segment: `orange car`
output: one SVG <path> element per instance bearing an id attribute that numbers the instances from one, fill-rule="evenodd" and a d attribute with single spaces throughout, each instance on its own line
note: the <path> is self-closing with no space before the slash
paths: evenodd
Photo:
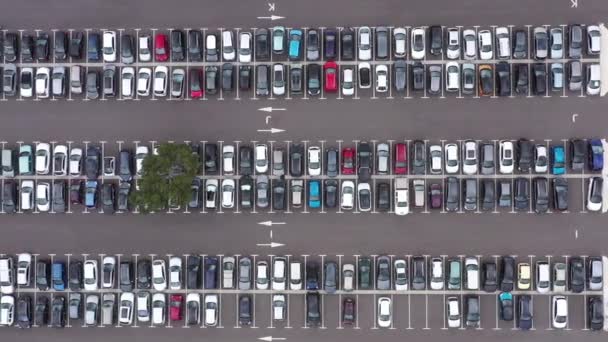
<path id="1" fill-rule="evenodd" d="M 494 95 L 494 74 L 492 66 L 487 64 L 479 65 L 478 71 L 479 77 L 479 96 L 490 96 Z"/>

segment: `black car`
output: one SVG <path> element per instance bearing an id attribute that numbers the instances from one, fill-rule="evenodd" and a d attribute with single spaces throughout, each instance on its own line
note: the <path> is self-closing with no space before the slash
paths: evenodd
<path id="1" fill-rule="evenodd" d="M 52 189 L 52 205 L 53 211 L 58 213 L 62 213 L 66 211 L 67 203 L 67 196 L 66 185 L 65 181 L 61 180 L 57 180 L 53 182 Z M 6 212 L 6 204 L 4 208 Z"/>
<path id="2" fill-rule="evenodd" d="M 462 181 L 464 182 L 463 190 L 463 206 L 464 210 L 468 210 L 470 211 L 477 210 L 478 193 L 477 186 L 477 179 L 468 178 Z"/>
<path id="3" fill-rule="evenodd" d="M 303 159 L 304 147 L 299 144 L 293 144 L 290 148 L 289 154 L 290 154 L 289 158 L 290 166 L 290 175 L 293 177 L 298 177 L 302 176 L 303 172 Z"/>
<path id="4" fill-rule="evenodd" d="M 101 200 L 103 212 L 107 214 L 113 214 L 115 210 L 115 189 L 114 184 L 110 183 L 103 183 L 101 189 Z"/>
<path id="5" fill-rule="evenodd" d="M 342 324 L 347 325 L 352 325 L 356 323 L 356 304 L 355 299 L 348 297 L 347 297 L 343 300 L 342 315 Z"/>
<path id="6" fill-rule="evenodd" d="M 86 78 L 86 98 L 91 99 L 97 99 L 99 96 L 99 73 L 96 71 L 92 70 L 87 73 Z"/>
<path id="7" fill-rule="evenodd" d="M 603 303 L 601 297 L 589 297 L 588 310 L 588 324 L 590 329 L 595 331 L 603 329 L 604 322 L 603 307 Z"/>
<path id="8" fill-rule="evenodd" d="M 253 204 L 254 183 L 252 178 L 249 176 L 244 176 L 239 179 L 240 194 L 239 195 L 241 208 L 251 208 Z"/>
<path id="9" fill-rule="evenodd" d="M 479 327 L 480 317 L 480 307 L 479 296 L 466 296 L 465 299 L 466 306 L 465 307 L 466 318 L 465 323 L 467 327 L 475 328 Z"/>
<path id="10" fill-rule="evenodd" d="M 83 32 L 75 31 L 76 32 L 72 32 L 70 39 L 69 48 L 69 53 L 70 57 L 79 59 L 80 58 L 81 58 L 84 39 L 84 34 Z"/>
<path id="11" fill-rule="evenodd" d="M 547 178 L 542 177 L 538 177 L 533 179 L 534 193 L 534 209 L 536 213 L 544 213 L 548 211 L 549 207 L 549 184 Z"/>
<path id="12" fill-rule="evenodd" d="M 217 257 L 205 257 L 204 260 L 204 289 L 216 289 L 218 286 L 217 279 L 218 281 L 218 267 L 219 261 Z"/>
<path id="13" fill-rule="evenodd" d="M 355 34 L 353 30 L 349 28 L 346 28 L 341 31 L 341 60 L 353 60 L 355 56 Z"/>
<path id="14" fill-rule="evenodd" d="M 455 211 L 459 210 L 460 194 L 460 184 L 459 180 L 455 177 L 447 177 L 445 187 L 446 191 L 445 192 L 445 202 L 444 206 L 447 211 Z"/>
<path id="15" fill-rule="evenodd" d="M 45 297 L 39 296 L 37 298 L 34 310 L 34 324 L 40 326 L 46 325 L 48 321 L 48 299 Z"/>
<path id="16" fill-rule="evenodd" d="M 493 71 L 491 67 L 485 68 L 479 67 L 479 94 L 485 96 L 489 96 L 494 94 L 494 84 Z"/>
<path id="17" fill-rule="evenodd" d="M 135 50 L 134 45 L 134 39 L 132 35 L 128 34 L 122 34 L 121 38 L 120 49 L 121 61 L 127 64 L 131 64 L 135 62 L 134 52 Z"/>
<path id="18" fill-rule="evenodd" d="M 411 161 L 412 159 L 411 173 L 414 174 L 421 175 L 426 173 L 426 154 L 425 145 L 423 141 L 417 140 L 413 142 L 413 151 Z"/>
<path id="19" fill-rule="evenodd" d="M 66 60 L 68 55 L 68 38 L 65 32 L 61 31 L 54 32 L 54 56 L 56 60 Z"/>
<path id="20" fill-rule="evenodd" d="M 490 179 L 484 179 L 481 183 L 481 209 L 485 211 L 489 211 L 494 209 L 494 206 L 496 202 L 495 191 L 495 184 L 494 180 Z"/>
<path id="21" fill-rule="evenodd" d="M 513 48 L 513 58 L 522 59 L 527 57 L 527 53 L 528 47 L 527 34 L 525 30 L 515 30 L 513 33 L 513 42 L 512 40 Z"/>
<path id="22" fill-rule="evenodd" d="M 188 57 L 190 61 L 198 62 L 203 60 L 203 38 L 201 32 L 197 30 L 189 30 L 188 33 Z"/>
<path id="23" fill-rule="evenodd" d="M 6 180 L 3 185 L 2 202 L 2 209 L 7 213 L 12 213 L 16 212 L 17 204 L 17 189 L 16 184 L 12 181 Z"/>
<path id="24" fill-rule="evenodd" d="M 397 60 L 394 64 L 394 80 L 393 84 L 396 91 L 401 92 L 405 91 L 407 87 L 408 80 L 407 79 L 407 63 L 403 60 Z"/>
<path id="25" fill-rule="evenodd" d="M 38 35 L 36 39 L 35 44 L 36 57 L 38 61 L 47 61 L 49 56 L 49 35 L 45 33 L 41 33 L 43 34 Z"/>
<path id="26" fill-rule="evenodd" d="M 570 269 L 569 276 L 569 288 L 572 292 L 576 293 L 580 293 L 584 290 L 585 284 L 585 276 L 583 260 L 578 257 L 574 257 L 570 259 L 569 271 Z"/>
<path id="27" fill-rule="evenodd" d="M 65 297 L 61 296 L 55 296 L 52 302 L 51 309 L 51 319 L 50 323 L 52 327 L 59 328 L 63 328 L 65 324 Z"/>
<path id="28" fill-rule="evenodd" d="M 137 288 L 142 289 L 150 289 L 151 285 L 151 265 L 150 261 L 144 260 L 140 260 L 137 264 Z"/>
<path id="29" fill-rule="evenodd" d="M 286 184 L 284 180 L 274 180 L 272 183 L 272 204 L 274 210 L 284 210 L 286 205 Z"/>
<path id="30" fill-rule="evenodd" d="M 417 256 L 412 258 L 412 290 L 424 290 L 426 287 L 426 270 L 425 261 L 424 257 Z"/>
<path id="31" fill-rule="evenodd" d="M 255 55 L 256 61 L 264 61 L 270 59 L 270 43 L 269 32 L 266 28 L 262 28 L 255 31 Z"/>
<path id="32" fill-rule="evenodd" d="M 303 79 L 304 79 L 302 66 L 299 64 L 295 65 L 290 65 L 289 70 L 289 74 L 290 90 L 292 94 L 301 94 L 303 91 Z"/>
<path id="33" fill-rule="evenodd" d="M 185 59 L 184 36 L 183 32 L 179 30 L 172 30 L 170 38 L 171 42 L 171 55 L 172 61 L 182 61 Z"/>
<path id="34" fill-rule="evenodd" d="M 330 177 L 335 177 L 338 175 L 339 169 L 339 152 L 334 148 L 330 148 L 326 150 L 326 154 L 325 167 L 326 175 Z"/>
<path id="35" fill-rule="evenodd" d="M 218 91 L 218 67 L 214 66 L 207 66 L 205 69 L 206 78 L 205 85 L 205 91 L 209 94 L 216 94 Z"/>
<path id="36" fill-rule="evenodd" d="M 499 96 L 510 96 L 511 94 L 510 65 L 506 62 L 500 62 L 495 65 L 496 86 L 497 88 L 495 93 Z"/>
<path id="37" fill-rule="evenodd" d="M 520 172 L 524 173 L 528 173 L 533 165 L 533 161 L 534 147 L 531 141 L 524 139 L 519 139 L 517 143 L 517 167 Z"/>
<path id="38" fill-rule="evenodd" d="M 250 65 L 242 65 L 240 66 L 239 67 L 239 82 L 238 80 L 240 90 L 244 90 L 246 91 L 250 89 L 251 85 L 252 71 L 251 72 L 252 69 Z"/>
<path id="39" fill-rule="evenodd" d="M 532 328 L 533 320 L 533 314 L 531 297 L 528 295 L 518 295 L 518 315 L 517 319 L 518 327 L 523 330 L 528 330 Z"/>
<path id="40" fill-rule="evenodd" d="M 83 263 L 79 261 L 72 261 L 69 265 L 69 272 L 68 270 L 69 278 L 69 289 L 72 291 L 77 291 L 83 288 Z"/>
<path id="41" fill-rule="evenodd" d="M 429 26 L 429 41 L 430 53 L 435 56 L 438 56 L 442 54 L 443 38 L 443 31 L 441 26 L 435 26 Z"/>
<path id="42" fill-rule="evenodd" d="M 31 298 L 26 295 L 21 295 L 18 299 L 16 306 L 16 315 L 15 320 L 18 327 L 23 329 L 31 327 Z"/>
<path id="43" fill-rule="evenodd" d="M 498 286 L 498 274 L 497 267 L 496 263 L 492 262 L 484 262 L 482 265 L 482 286 L 484 291 L 489 292 L 495 292 Z"/>
<path id="44" fill-rule="evenodd" d="M 325 262 L 324 269 L 324 290 L 329 294 L 333 293 L 339 288 L 338 277 L 339 272 L 338 265 L 334 262 Z"/>
<path id="45" fill-rule="evenodd" d="M 568 210 L 568 181 L 565 179 L 560 177 L 558 178 L 553 178 L 553 209 L 562 211 Z"/>
<path id="46" fill-rule="evenodd" d="M 321 84 L 321 69 L 320 65 L 316 64 L 309 64 L 307 67 L 307 90 L 309 95 L 315 96 L 320 94 Z"/>
<path id="47" fill-rule="evenodd" d="M 325 194 L 324 203 L 325 207 L 331 208 L 335 208 L 338 201 L 338 182 L 335 180 L 325 180 L 324 184 L 324 188 Z"/>
<path id="48" fill-rule="evenodd" d="M 21 39 L 21 61 L 24 62 L 32 62 L 34 61 L 35 51 L 35 43 L 33 37 L 30 35 L 24 35 Z"/>
<path id="49" fill-rule="evenodd" d="M 586 156 L 586 145 L 584 140 L 580 139 L 574 139 L 570 141 L 570 154 L 571 166 L 572 170 L 583 170 L 585 166 Z"/>
<path id="50" fill-rule="evenodd" d="M 319 326 L 321 323 L 320 299 L 320 295 L 316 292 L 308 292 L 306 295 L 306 326 Z"/>
<path id="51" fill-rule="evenodd" d="M 389 46 L 390 42 L 389 37 L 389 29 L 385 27 L 376 27 L 375 32 L 376 38 L 374 46 L 375 47 L 376 59 L 380 60 L 384 60 L 388 59 L 389 55 Z"/>
<path id="52" fill-rule="evenodd" d="M 546 91 L 547 74 L 546 69 L 546 65 L 542 63 L 534 63 L 533 66 L 533 76 L 534 74 L 533 82 L 533 93 L 536 95 L 545 95 Z"/>
<path id="53" fill-rule="evenodd" d="M 357 274 L 358 280 L 358 289 L 370 289 L 372 286 L 372 274 L 373 270 L 372 268 L 373 264 L 371 259 L 367 257 L 363 257 L 359 259 Z"/>
<path id="54" fill-rule="evenodd" d="M 131 262 L 125 261 L 121 261 L 119 267 L 118 273 L 119 281 L 119 286 L 122 291 L 132 291 L 134 283 L 133 275 L 132 266 Z"/>
<path id="55" fill-rule="evenodd" d="M 117 210 L 122 211 L 128 211 L 129 209 L 129 205 L 128 200 L 130 192 L 131 187 L 131 183 L 127 182 L 120 182 L 119 185 L 117 193 Z"/>
<path id="56" fill-rule="evenodd" d="M 3 50 L 2 52 L 4 56 L 6 62 L 14 62 L 17 60 L 18 52 L 18 39 L 17 34 L 10 32 L 5 33 L 3 44 Z"/>
<path id="57" fill-rule="evenodd" d="M 45 261 L 37 260 L 36 265 L 35 280 L 36 286 L 39 290 L 44 291 L 48 290 L 50 286 L 50 268 L 49 264 Z"/>
<path id="58" fill-rule="evenodd" d="M 514 185 L 514 209 L 520 211 L 527 210 L 529 209 L 530 189 L 530 184 L 528 179 L 524 178 L 516 178 Z"/>
<path id="59" fill-rule="evenodd" d="M 251 175 L 253 172 L 253 151 L 251 147 L 247 146 L 239 146 L 239 173 L 242 175 Z"/>
<path id="60" fill-rule="evenodd" d="M 568 57 L 573 58 L 581 58 L 582 54 L 583 38 L 583 29 L 581 25 L 575 24 L 569 25 L 568 34 L 568 44 L 569 48 L 568 53 Z"/>
<path id="61" fill-rule="evenodd" d="M 216 174 L 219 169 L 218 164 L 219 154 L 217 145 L 213 143 L 206 143 L 204 150 L 204 168 L 205 174 Z"/>
<path id="62" fill-rule="evenodd" d="M 360 182 L 368 181 L 371 177 L 373 170 L 373 160 L 372 149 L 369 143 L 365 142 L 359 142 L 357 149 L 357 155 L 358 177 Z"/>
<path id="63" fill-rule="evenodd" d="M 242 325 L 250 325 L 252 321 L 252 303 L 251 296 L 249 295 L 240 295 L 239 298 L 239 324 Z"/>
<path id="64" fill-rule="evenodd" d="M 200 273 L 201 262 L 201 258 L 196 255 L 191 255 L 187 257 L 187 267 L 186 284 L 188 289 L 199 289 L 200 287 L 201 271 Z"/>
<path id="65" fill-rule="evenodd" d="M 337 55 L 337 34 L 336 30 L 332 29 L 326 29 L 324 32 L 324 47 L 323 51 L 325 60 L 331 60 L 336 59 Z"/>
<path id="66" fill-rule="evenodd" d="M 89 146 L 87 150 L 85 161 L 85 172 L 87 179 L 91 180 L 95 180 L 99 177 L 100 161 L 100 148 L 96 146 Z"/>
<path id="67" fill-rule="evenodd" d="M 515 64 L 515 91 L 519 94 L 523 94 L 527 95 L 528 93 L 529 75 L 528 77 L 529 71 L 527 64 Z"/>
<path id="68" fill-rule="evenodd" d="M 314 261 L 310 261 L 306 263 L 305 275 L 306 277 L 306 290 L 311 291 L 320 289 L 319 264 Z"/>
<path id="69" fill-rule="evenodd" d="M 388 183 L 382 182 L 377 184 L 377 189 L 376 187 L 377 195 L 377 202 L 376 209 L 380 211 L 389 211 L 391 206 L 390 202 L 391 198 L 390 191 L 390 184 Z"/>
<path id="70" fill-rule="evenodd" d="M 229 92 L 233 90 L 234 88 L 234 68 L 232 64 L 230 63 L 226 63 L 222 65 L 222 90 L 225 92 Z"/>

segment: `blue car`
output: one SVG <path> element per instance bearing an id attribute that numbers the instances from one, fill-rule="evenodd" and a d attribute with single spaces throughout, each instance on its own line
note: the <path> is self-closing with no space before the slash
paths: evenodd
<path id="1" fill-rule="evenodd" d="M 604 151 L 602 143 L 599 139 L 590 139 L 588 145 L 588 155 L 589 161 L 588 159 L 589 168 L 594 171 L 599 171 L 603 169 L 603 155 Z"/>
<path id="2" fill-rule="evenodd" d="M 554 146 L 552 149 L 553 158 L 552 173 L 555 175 L 561 175 L 565 173 L 565 152 L 563 147 L 561 146 Z"/>
<path id="3" fill-rule="evenodd" d="M 204 264 L 204 289 L 217 289 L 218 268 L 219 262 L 218 257 L 206 257 Z"/>
<path id="4" fill-rule="evenodd" d="M 86 182 L 85 191 L 85 204 L 87 208 L 95 208 L 97 203 L 96 198 L 97 200 L 97 185 L 98 185 L 97 181 L 92 181 L 90 180 Z"/>
<path id="5" fill-rule="evenodd" d="M 298 29 L 292 29 L 291 31 L 290 29 L 289 40 L 289 52 L 288 56 L 290 60 L 295 60 L 300 58 L 300 54 L 302 42 L 302 31 Z"/>
<path id="6" fill-rule="evenodd" d="M 64 264 L 56 262 L 52 264 L 52 283 L 53 289 L 57 291 L 61 291 L 65 290 Z"/>
<path id="7" fill-rule="evenodd" d="M 309 202 L 309 207 L 312 208 L 318 208 L 321 206 L 320 197 L 320 181 L 316 180 L 311 180 L 309 183 L 309 194 L 308 198 Z"/>

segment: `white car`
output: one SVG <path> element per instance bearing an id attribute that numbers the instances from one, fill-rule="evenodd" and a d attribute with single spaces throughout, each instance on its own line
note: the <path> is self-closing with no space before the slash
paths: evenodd
<path id="1" fill-rule="evenodd" d="M 102 261 L 102 275 L 101 280 L 102 288 L 113 288 L 114 284 L 114 276 L 116 268 L 116 258 L 112 256 L 105 256 Z"/>
<path id="2" fill-rule="evenodd" d="M 278 63 L 273 65 L 272 90 L 273 94 L 279 96 L 284 95 L 286 91 L 285 72 L 285 65 Z"/>
<path id="3" fill-rule="evenodd" d="M 165 320 L 166 304 L 166 299 L 165 294 L 161 293 L 155 293 L 152 297 L 152 309 L 151 307 L 152 324 L 156 325 L 160 325 L 164 324 Z"/>
<path id="4" fill-rule="evenodd" d="M 228 256 L 222 257 L 222 288 L 227 289 L 235 288 L 234 287 L 235 265 L 236 261 L 234 257 Z"/>
<path id="5" fill-rule="evenodd" d="M 358 210 L 361 211 L 366 212 L 371 210 L 372 206 L 371 201 L 373 201 L 373 197 L 371 191 L 371 187 L 369 183 L 365 182 L 358 182 L 357 187 Z"/>
<path id="6" fill-rule="evenodd" d="M 388 73 L 388 67 L 385 65 L 378 65 L 375 67 L 376 77 L 376 91 L 379 92 L 385 92 L 387 91 L 389 86 Z"/>
<path id="7" fill-rule="evenodd" d="M 186 320 L 188 324 L 192 324 L 193 322 L 197 325 L 200 324 L 200 295 L 197 293 L 189 293 L 186 297 Z M 190 308 L 197 308 L 193 311 L 196 315 L 196 316 L 193 321 L 189 316 L 191 312 Z"/>
<path id="8" fill-rule="evenodd" d="M 446 78 L 446 84 L 445 88 L 447 92 L 457 92 L 460 88 L 460 68 L 458 62 L 448 62 L 445 67 L 446 73 L 445 80 Z"/>
<path id="9" fill-rule="evenodd" d="M 511 57 L 511 50 L 510 35 L 509 31 L 507 27 L 497 27 L 495 30 L 497 57 L 501 59 L 506 59 Z"/>
<path id="10" fill-rule="evenodd" d="M 118 311 L 118 320 L 121 325 L 131 325 L 133 320 L 133 313 L 135 305 L 135 297 L 133 293 L 129 292 L 125 292 L 120 295 L 120 299 Z"/>
<path id="11" fill-rule="evenodd" d="M 358 54 L 359 60 L 363 60 L 367 61 L 372 59 L 372 30 L 368 27 L 365 26 L 358 29 L 358 45 L 357 43 L 358 50 Z"/>
<path id="12" fill-rule="evenodd" d="M 603 199 L 602 201 L 603 179 L 600 177 L 592 177 L 589 182 L 587 193 L 587 203 L 586 208 L 590 211 L 599 211 L 602 209 L 602 205 Z"/>
<path id="13" fill-rule="evenodd" d="M 14 274 L 13 259 L 10 257 L 0 258 L 0 292 L 5 294 L 9 294 L 13 293 L 14 289 Z"/>
<path id="14" fill-rule="evenodd" d="M 536 262 L 536 277 L 535 281 L 536 289 L 539 293 L 548 293 L 551 288 L 551 279 L 550 266 L 548 262 L 541 262 Z"/>
<path id="15" fill-rule="evenodd" d="M 145 159 L 149 154 L 149 150 L 147 146 L 137 146 L 135 156 L 135 166 L 136 174 L 140 177 L 143 173 L 143 163 Z"/>
<path id="16" fill-rule="evenodd" d="M 600 75 L 601 73 L 600 64 L 589 64 L 587 67 L 586 77 L 587 81 L 586 90 L 587 95 L 599 95 L 600 93 L 601 78 Z"/>
<path id="17" fill-rule="evenodd" d="M 317 146 L 312 146 L 308 147 L 308 174 L 311 176 L 319 176 L 321 173 L 321 149 Z"/>
<path id="18" fill-rule="evenodd" d="M 461 325 L 461 318 L 459 301 L 458 297 L 448 297 L 446 305 L 447 309 L 446 313 L 448 325 L 449 328 L 459 328 Z"/>
<path id="19" fill-rule="evenodd" d="M 263 144 L 256 144 L 254 152 L 255 156 L 254 155 L 255 161 L 255 169 L 256 173 L 261 174 L 265 174 L 268 170 L 268 166 L 269 162 L 267 145 Z"/>
<path id="20" fill-rule="evenodd" d="M 405 58 L 407 51 L 407 32 L 405 28 L 401 27 L 397 27 L 393 29 L 394 47 L 394 54 L 396 58 Z"/>
<path id="21" fill-rule="evenodd" d="M 465 288 L 468 290 L 479 290 L 479 263 L 477 259 L 473 257 L 467 257 L 465 260 Z"/>
<path id="22" fill-rule="evenodd" d="M 31 85 L 33 82 L 34 76 L 34 72 L 33 68 L 27 67 L 23 67 L 25 68 L 21 68 L 20 77 L 20 86 L 19 88 L 20 96 L 24 97 L 29 98 L 33 96 L 33 91 Z M 23 82 L 23 80 L 27 80 L 30 82 Z"/>
<path id="23" fill-rule="evenodd" d="M 14 322 L 15 313 L 14 304 L 15 300 L 12 295 L 2 295 L 0 299 L 0 326 L 12 326 Z"/>
<path id="24" fill-rule="evenodd" d="M 447 28 L 447 44 L 446 55 L 448 59 L 460 59 L 460 32 L 458 28 Z"/>
<path id="25" fill-rule="evenodd" d="M 150 92 L 150 88 L 152 77 L 152 69 L 150 68 L 144 67 L 139 69 L 137 79 L 137 94 L 140 96 L 149 96 Z"/>
<path id="26" fill-rule="evenodd" d="M 354 95 L 355 82 L 354 79 L 354 72 L 352 68 L 342 68 L 342 94 L 345 96 L 350 96 Z"/>
<path id="27" fill-rule="evenodd" d="M 459 160 L 458 145 L 451 143 L 445 145 L 445 169 L 446 173 L 450 174 L 454 174 L 459 172 Z"/>
<path id="28" fill-rule="evenodd" d="M 282 257 L 273 257 L 272 274 L 272 290 L 279 291 L 283 291 L 286 289 L 287 273 L 287 262 L 286 258 Z"/>
<path id="29" fill-rule="evenodd" d="M 181 98 L 184 92 L 184 86 L 186 79 L 185 70 L 182 68 L 174 68 L 171 73 L 171 81 L 170 83 L 171 87 L 170 93 L 173 98 Z"/>
<path id="30" fill-rule="evenodd" d="M 116 62 L 116 33 L 113 31 L 104 31 L 102 40 L 103 42 L 102 49 L 104 62 Z"/>
<path id="31" fill-rule="evenodd" d="M 140 322 L 148 322 L 150 319 L 150 293 L 143 291 L 137 293 L 137 320 Z"/>
<path id="32" fill-rule="evenodd" d="M 269 271 L 268 263 L 265 261 L 258 261 L 256 265 L 256 288 L 259 289 L 263 290 L 268 289 L 269 279 L 268 275 Z"/>
<path id="33" fill-rule="evenodd" d="M 537 173 L 546 173 L 548 169 L 548 162 L 547 147 L 544 145 L 537 144 L 535 147 L 535 160 L 534 171 Z"/>
<path id="34" fill-rule="evenodd" d="M 377 322 L 379 327 L 386 328 L 390 327 L 392 323 L 392 307 L 391 299 L 387 297 L 381 297 L 378 299 L 377 310 Z"/>
<path id="35" fill-rule="evenodd" d="M 50 183 L 46 182 L 38 182 L 36 189 L 36 204 L 38 211 L 43 212 L 48 212 L 50 209 Z"/>
<path id="36" fill-rule="evenodd" d="M 353 291 L 355 287 L 356 278 L 355 275 L 355 266 L 352 264 L 346 264 L 342 265 L 342 289 L 345 291 Z"/>
<path id="37" fill-rule="evenodd" d="M 430 167 L 430 172 L 433 174 L 440 174 L 442 171 L 442 149 L 440 145 L 432 145 L 429 147 Z"/>
<path id="38" fill-rule="evenodd" d="M 50 69 L 47 67 L 40 67 L 36 69 L 35 90 L 37 98 L 48 98 L 50 90 Z"/>
<path id="39" fill-rule="evenodd" d="M 34 188 L 34 181 L 30 180 L 25 180 L 21 182 L 19 194 L 20 192 L 20 206 L 22 211 L 30 210 L 34 210 L 34 195 L 35 197 Z"/>
<path id="40" fill-rule="evenodd" d="M 404 291 L 408 289 L 408 275 L 407 264 L 406 260 L 402 259 L 398 259 L 394 261 L 395 281 L 394 279 L 395 285 L 395 290 L 400 291 Z"/>
<path id="41" fill-rule="evenodd" d="M 136 80 L 135 79 L 135 69 L 132 67 L 123 67 L 121 71 L 121 94 L 123 98 L 129 99 L 134 97 Z"/>
<path id="42" fill-rule="evenodd" d="M 390 149 L 389 144 L 385 143 L 379 143 L 376 147 L 377 166 L 376 170 L 378 174 L 384 175 L 389 173 L 390 155 Z"/>
<path id="43" fill-rule="evenodd" d="M 84 321 L 85 325 L 89 326 L 93 326 L 97 324 L 98 318 L 99 299 L 100 299 L 98 295 L 91 294 L 86 296 L 85 305 Z"/>
<path id="44" fill-rule="evenodd" d="M 22 253 L 18 255 L 17 262 L 17 285 L 22 286 L 29 286 L 30 282 L 30 272 L 32 259 L 32 255 L 28 253 Z"/>
<path id="45" fill-rule="evenodd" d="M 252 50 L 252 37 L 251 33 L 247 32 L 241 32 L 239 35 L 239 46 L 238 50 L 239 54 L 239 62 L 244 63 L 251 62 Z"/>
<path id="46" fill-rule="evenodd" d="M 181 277 L 182 271 L 182 258 L 173 256 L 169 260 L 169 286 L 170 290 L 177 290 L 181 289 L 182 285 Z"/>
<path id="47" fill-rule="evenodd" d="M 163 97 L 167 95 L 168 73 L 168 68 L 165 66 L 156 66 L 154 72 L 153 87 L 154 95 Z"/>
<path id="48" fill-rule="evenodd" d="M 513 172 L 514 166 L 514 144 L 510 141 L 501 141 L 499 146 L 500 164 L 499 171 L 503 174 L 509 174 Z"/>
<path id="49" fill-rule="evenodd" d="M 233 35 L 232 31 L 224 30 L 226 31 L 222 31 L 222 53 L 224 61 L 232 61 L 234 60 L 236 56 L 233 39 Z"/>
<path id="50" fill-rule="evenodd" d="M 425 33 L 425 28 L 414 28 L 411 32 L 411 55 L 412 59 L 417 59 L 419 60 L 425 58 L 426 50 L 425 46 L 426 42 Z"/>
<path id="51" fill-rule="evenodd" d="M 222 149 L 222 153 L 223 163 L 222 162 L 223 173 L 226 175 L 230 175 L 234 173 L 234 167 L 235 147 L 232 145 L 223 145 Z"/>
<path id="52" fill-rule="evenodd" d="M 399 216 L 406 215 L 409 213 L 409 182 L 407 178 L 395 178 L 394 202 L 394 206 L 395 214 Z"/>
<path id="53" fill-rule="evenodd" d="M 463 165 L 462 169 L 464 174 L 471 175 L 476 174 L 478 169 L 477 144 L 475 141 L 469 141 L 464 141 L 463 161 Z"/>
<path id="54" fill-rule="evenodd" d="M 342 182 L 341 189 L 341 204 L 340 202 L 341 209 L 348 210 L 352 210 L 354 206 L 355 188 L 354 181 L 347 180 Z"/>
<path id="55" fill-rule="evenodd" d="M 71 176 L 78 176 L 81 174 L 82 166 L 82 162 L 83 152 L 81 148 L 73 148 L 70 150 L 69 163 L 69 172 Z"/>
<path id="56" fill-rule="evenodd" d="M 51 154 L 50 145 L 47 143 L 39 143 L 36 145 L 35 158 L 35 166 L 36 174 L 41 175 L 45 175 L 49 173 L 50 169 L 50 164 Z"/>
<path id="57" fill-rule="evenodd" d="M 206 294 L 204 298 L 204 322 L 206 326 L 216 326 L 217 324 L 219 311 L 218 298 L 217 294 Z"/>
<path id="58" fill-rule="evenodd" d="M 598 25 L 588 25 L 587 28 L 587 48 L 588 54 L 592 55 L 596 55 L 600 53 L 601 47 L 601 32 Z"/>
<path id="59" fill-rule="evenodd" d="M 462 32 L 463 42 L 464 58 L 468 60 L 476 59 L 477 55 L 477 39 L 475 31 L 471 29 L 467 29 Z"/>
<path id="60" fill-rule="evenodd" d="M 280 321 L 281 321 L 285 320 L 287 308 L 287 305 L 285 295 L 279 294 L 277 294 L 272 296 L 272 310 L 273 320 Z"/>
<path id="61" fill-rule="evenodd" d="M 221 184 L 222 192 L 221 199 L 223 208 L 232 208 L 234 207 L 235 197 L 235 189 L 236 185 L 234 180 L 232 179 L 224 179 Z"/>
<path id="62" fill-rule="evenodd" d="M 97 260 L 85 260 L 83 267 L 83 277 L 84 289 L 87 291 L 94 291 L 98 289 L 98 281 Z"/>
<path id="63" fill-rule="evenodd" d="M 55 145 L 53 152 L 53 171 L 54 175 L 59 176 L 63 176 L 67 175 L 68 171 L 68 149 L 66 145 Z"/>
<path id="64" fill-rule="evenodd" d="M 151 40 L 149 36 L 140 36 L 139 39 L 139 49 L 138 53 L 140 62 L 147 62 L 151 61 L 151 51 L 150 40 Z"/>
<path id="65" fill-rule="evenodd" d="M 492 35 L 489 30 L 479 30 L 478 35 L 479 51 L 480 59 L 484 60 L 488 60 L 493 58 L 493 52 Z"/>
<path id="66" fill-rule="evenodd" d="M 563 329 L 567 327 L 568 323 L 568 305 L 566 296 L 557 295 L 552 297 L 552 324 L 553 328 L 559 329 Z"/>
<path id="67" fill-rule="evenodd" d="M 432 258 L 431 262 L 430 281 L 430 288 L 433 290 L 442 290 L 444 286 L 444 274 L 443 263 L 442 259 L 438 258 Z"/>
<path id="68" fill-rule="evenodd" d="M 205 183 L 205 208 L 212 209 L 216 208 L 216 205 L 217 199 L 216 199 L 218 191 L 219 183 L 218 179 L 207 179 Z"/>
<path id="69" fill-rule="evenodd" d="M 567 285 L 567 265 L 564 263 L 553 263 L 553 292 L 565 292 L 567 288 L 566 283 Z"/>
<path id="70" fill-rule="evenodd" d="M 163 291 L 167 288 L 166 269 L 164 260 L 157 259 L 153 261 L 152 266 L 152 278 L 153 288 L 157 291 Z"/>

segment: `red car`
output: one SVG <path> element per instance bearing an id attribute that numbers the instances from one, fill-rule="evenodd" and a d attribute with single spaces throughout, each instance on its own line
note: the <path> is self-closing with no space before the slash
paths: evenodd
<path id="1" fill-rule="evenodd" d="M 441 184 L 434 183 L 429 185 L 429 189 L 430 205 L 432 209 L 441 209 L 442 203 L 442 189 Z"/>
<path id="2" fill-rule="evenodd" d="M 154 50 L 156 61 L 162 61 L 160 62 L 167 61 L 169 58 L 168 45 L 168 40 L 166 34 L 162 34 L 158 33 L 160 34 L 156 34 L 155 39 L 155 50 Z"/>
<path id="3" fill-rule="evenodd" d="M 324 86 L 326 92 L 334 92 L 338 90 L 338 65 L 332 61 L 328 61 L 323 65 L 325 75 L 325 79 Z"/>
<path id="4" fill-rule="evenodd" d="M 183 296 L 178 294 L 175 294 L 170 296 L 170 320 L 173 321 L 178 321 L 182 320 L 182 308 Z"/>
<path id="5" fill-rule="evenodd" d="M 395 152 L 394 173 L 397 174 L 407 174 L 407 145 L 402 143 L 399 143 L 395 145 Z"/>
<path id="6" fill-rule="evenodd" d="M 355 163 L 355 153 L 354 149 L 350 148 L 344 148 L 342 152 L 342 174 L 348 174 L 346 175 L 354 174 L 355 172 L 356 167 Z"/>
<path id="7" fill-rule="evenodd" d="M 203 96 L 203 89 L 202 85 L 203 75 L 203 71 L 198 69 L 191 69 L 190 72 L 190 92 L 191 98 L 199 98 Z"/>

